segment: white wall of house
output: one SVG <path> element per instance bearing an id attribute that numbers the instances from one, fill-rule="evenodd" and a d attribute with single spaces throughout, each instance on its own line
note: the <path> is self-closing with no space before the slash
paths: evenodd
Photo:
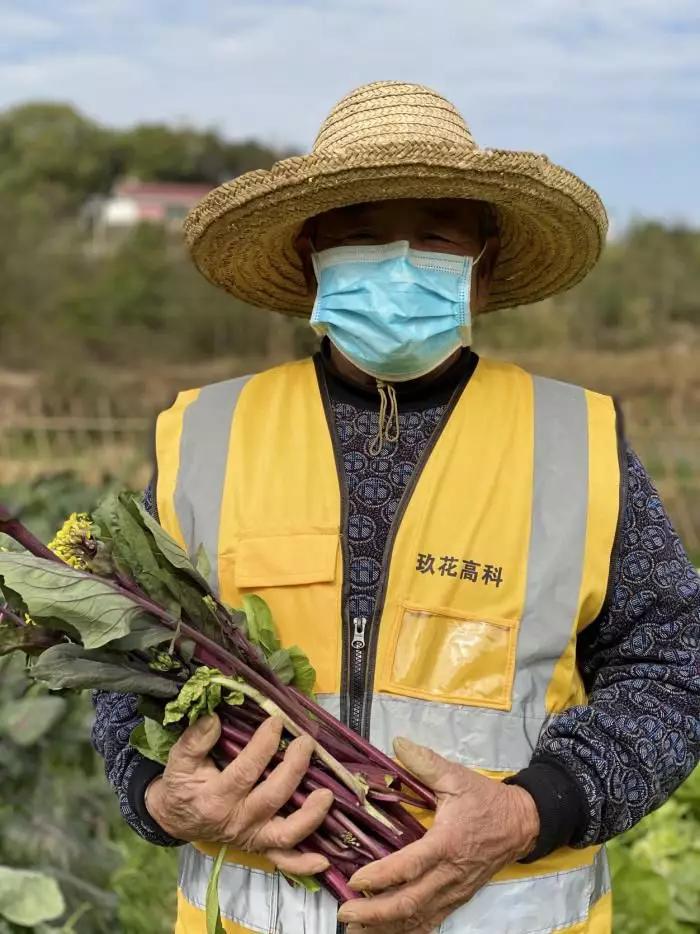
<path id="1" fill-rule="evenodd" d="M 140 214 L 139 207 L 136 201 L 130 198 L 124 197 L 114 197 L 106 200 L 102 206 L 100 213 L 100 220 L 103 225 L 109 227 L 132 226 L 138 222 Z"/>

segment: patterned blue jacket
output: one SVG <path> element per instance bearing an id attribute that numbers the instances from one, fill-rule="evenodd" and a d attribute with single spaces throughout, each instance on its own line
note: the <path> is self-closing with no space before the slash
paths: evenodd
<path id="1" fill-rule="evenodd" d="M 690 773 L 700 759 L 700 581 L 673 528 L 651 480 L 633 450 L 626 449 L 624 511 L 615 546 L 609 603 L 601 615 L 579 638 L 578 661 L 589 695 L 588 704 L 571 708 L 552 718 L 542 733 L 529 767 L 512 779 L 533 794 L 540 814 L 541 832 L 532 860 L 564 844 L 583 846 L 607 840 L 625 830 L 662 803 Z M 348 385 L 326 366 L 337 435 L 342 448 L 350 501 L 347 535 L 350 554 L 350 615 L 371 618 L 376 595 L 373 569 L 381 559 L 392 515 L 418 459 L 437 424 L 457 380 L 476 364 L 476 355 L 468 352 L 426 394 L 399 387 L 399 442 L 384 448 L 379 458 L 366 457 L 366 441 L 377 432 L 377 395 Z M 133 697 L 97 691 L 93 738 L 128 823 L 145 838 L 167 846 L 176 843 L 152 822 L 142 803 L 146 786 L 161 769 L 128 746 L 129 733 L 139 720 Z M 375 502 L 365 493 L 379 477 L 392 490 L 387 501 Z M 146 493 L 147 505 L 154 511 L 151 493 Z"/>

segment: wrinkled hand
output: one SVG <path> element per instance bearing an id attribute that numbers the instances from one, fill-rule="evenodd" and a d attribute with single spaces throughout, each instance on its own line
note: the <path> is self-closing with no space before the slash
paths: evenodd
<path id="1" fill-rule="evenodd" d="M 187 841 L 197 840 L 227 843 L 239 849 L 262 853 L 283 871 L 300 874 L 312 874 L 328 869 L 328 860 L 320 854 L 298 852 L 293 849 L 321 824 L 334 799 L 330 790 L 318 790 L 310 794 L 303 805 L 286 817 L 277 816 L 277 812 L 288 802 L 307 770 L 314 746 L 313 740 L 308 736 L 298 737 L 287 747 L 283 762 L 277 765 L 265 780 L 256 784 L 278 749 L 283 723 L 277 718 L 269 718 L 258 729 L 240 755 L 221 772 L 209 756 L 220 735 L 219 717 L 211 716 L 198 721 L 184 732 L 172 749 L 164 773 L 148 787 L 145 805 L 153 818 L 170 836 Z"/>
<path id="2" fill-rule="evenodd" d="M 350 922 L 347 934 L 358 934 L 363 931 L 385 934 L 429 934 L 451 913 L 467 901 L 502 867 L 524 856 L 532 849 L 539 831 L 539 819 L 534 801 L 524 789 L 513 785 L 505 785 L 445 759 L 428 749 L 404 739 L 397 739 L 393 745 L 397 757 L 413 773 L 436 792 L 438 805 L 434 824 L 422 839 L 383 859 L 370 864 L 357 871 L 349 883 L 352 888 L 370 894 L 369 898 L 353 900 L 340 907 L 339 921 Z"/>

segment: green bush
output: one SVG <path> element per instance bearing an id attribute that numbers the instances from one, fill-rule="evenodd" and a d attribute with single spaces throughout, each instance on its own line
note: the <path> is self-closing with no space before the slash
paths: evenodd
<path id="1" fill-rule="evenodd" d="M 104 776 L 103 763 L 90 744 L 93 707 L 88 697 L 52 694 L 27 680 L 19 656 L 0 660 L 0 867 L 35 870 L 56 881 L 65 901 L 65 910 L 57 920 L 31 928 L 38 934 L 61 931 L 65 934 L 164 934 L 172 930 L 177 879 L 177 851 L 155 847 L 140 839 L 123 821 L 115 797 Z M 12 505 L 43 539 L 47 541 L 70 511 L 91 509 L 102 491 L 85 488 L 71 475 L 60 475 L 24 486 L 0 487 L 0 501 Z M 29 930 L 3 919 L 3 905 L 9 905 L 9 897 L 3 897 L 0 877 L 0 933 Z M 31 902 L 36 903 L 38 887 L 31 894 Z"/>
<path id="2" fill-rule="evenodd" d="M 94 753 L 89 740 L 93 708 L 87 697 L 51 694 L 28 681 L 18 658 L 0 659 L 0 786 L 3 790 L 0 806 L 0 866 L 39 871 L 57 882 L 67 905 L 56 927 L 36 926 L 37 933 L 50 930 L 89 934 L 113 934 L 116 930 L 136 934 L 163 934 L 172 928 L 176 881 L 176 852 L 157 849 L 140 840 L 123 822 L 112 791 L 105 779 L 101 759 Z"/>
<path id="3" fill-rule="evenodd" d="M 609 850 L 613 878 L 614 934 L 689 934 L 700 930 L 700 768 L 691 777 L 664 806 L 646 817 L 641 823 L 610 843 Z"/>

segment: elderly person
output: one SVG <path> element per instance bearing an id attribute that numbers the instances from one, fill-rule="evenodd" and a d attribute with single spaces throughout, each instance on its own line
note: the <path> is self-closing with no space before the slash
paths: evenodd
<path id="1" fill-rule="evenodd" d="M 478 356 L 470 347 L 473 316 L 554 295 L 581 280 L 597 262 L 606 232 L 606 214 L 596 194 L 572 174 L 531 153 L 481 150 L 452 104 L 424 87 L 385 81 L 360 88 L 338 104 L 322 127 L 312 153 L 236 179 L 209 194 L 188 219 L 187 234 L 195 262 L 207 278 L 253 305 L 307 317 L 323 342 L 313 358 L 185 393 L 159 418 L 156 435 L 157 471 L 150 504 L 166 529 L 193 552 L 202 543 L 213 560 L 213 581 L 222 599 L 236 606 L 249 591 L 264 596 L 286 644 L 301 643 L 316 667 L 318 700 L 355 730 L 395 756 L 438 793 L 438 812 L 422 840 L 359 871 L 350 883 L 368 896 L 338 908 L 329 895 L 290 887 L 274 869 L 303 873 L 325 869 L 325 856 L 296 848 L 322 820 L 331 802 L 323 790 L 284 819 L 276 813 L 288 801 L 310 761 L 309 738 L 296 739 L 271 777 L 258 782 L 280 741 L 280 723 L 268 720 L 238 759 L 220 773 L 208 756 L 220 731 L 215 717 L 186 730 L 163 772 L 125 744 L 137 716 L 130 698 L 98 694 L 95 738 L 130 825 L 155 844 L 183 843 L 177 932 L 204 932 L 207 875 L 219 841 L 231 845 L 219 884 L 225 931 L 334 934 L 339 923 L 354 932 L 603 932 L 611 928 L 610 885 L 603 844 L 660 805 L 694 768 L 700 752 L 700 584 L 643 467 L 624 439 L 620 417 L 610 398 Z"/>

